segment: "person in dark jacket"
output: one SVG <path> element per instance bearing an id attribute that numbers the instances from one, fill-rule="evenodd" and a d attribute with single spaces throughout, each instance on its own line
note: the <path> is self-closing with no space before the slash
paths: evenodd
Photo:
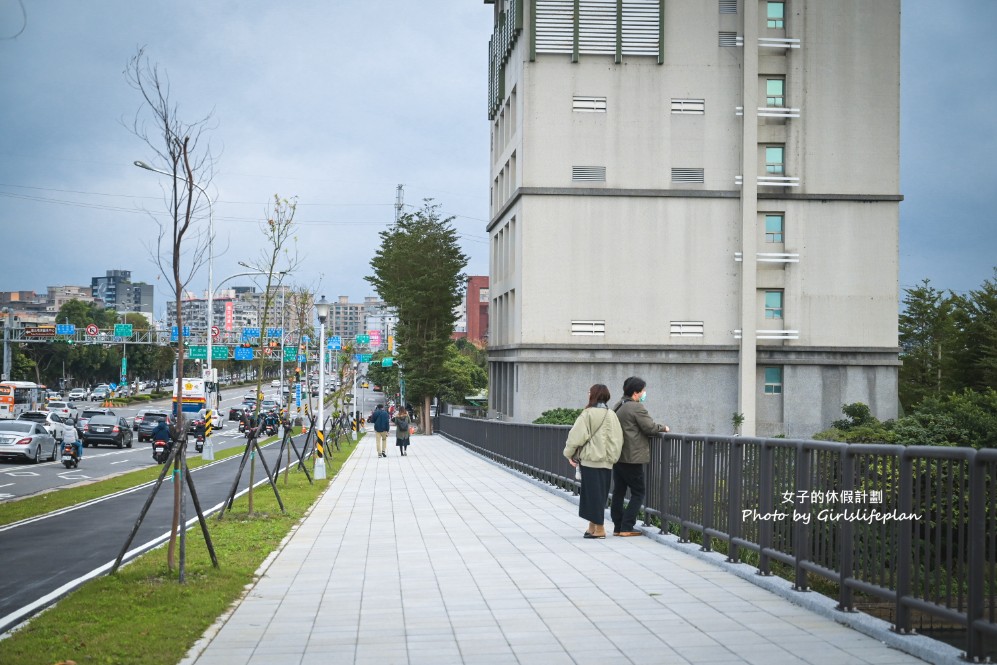
<path id="1" fill-rule="evenodd" d="M 407 451 L 410 441 L 410 434 L 409 429 L 411 425 L 408 412 L 402 407 L 397 413 L 394 419 L 396 427 L 396 445 L 400 448 L 401 456 L 407 456 Z"/>
<path id="2" fill-rule="evenodd" d="M 624 396 L 614 407 L 623 431 L 624 440 L 622 452 L 618 462 L 613 467 L 613 489 L 611 503 L 611 518 L 614 524 L 614 535 L 624 537 L 644 535 L 635 528 L 637 517 L 645 496 L 645 484 L 644 465 L 650 461 L 650 436 L 662 432 L 669 432 L 669 426 L 654 422 L 643 403 L 646 398 L 646 382 L 639 377 L 629 377 L 624 383 L 623 390 Z M 628 488 L 630 492 L 630 499 L 624 512 L 624 501 Z"/>
<path id="3" fill-rule="evenodd" d="M 378 404 L 373 414 L 373 422 L 375 433 L 377 449 L 379 457 L 386 457 L 387 440 L 387 436 L 390 429 L 390 419 L 388 414 L 381 404 Z"/>

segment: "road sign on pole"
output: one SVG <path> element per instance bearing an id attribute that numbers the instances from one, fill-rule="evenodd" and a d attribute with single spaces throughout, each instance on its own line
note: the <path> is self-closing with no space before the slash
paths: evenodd
<path id="1" fill-rule="evenodd" d="M 86 326 L 85 332 L 89 336 L 97 336 L 99 332 L 98 326 L 95 324 L 90 324 Z"/>
<path id="2" fill-rule="evenodd" d="M 71 324 L 56 324 L 56 335 L 74 335 L 76 331 L 75 329 L 75 325 Z"/>
<path id="3" fill-rule="evenodd" d="M 133 324 L 114 324 L 114 337 L 131 337 L 133 333 Z"/>

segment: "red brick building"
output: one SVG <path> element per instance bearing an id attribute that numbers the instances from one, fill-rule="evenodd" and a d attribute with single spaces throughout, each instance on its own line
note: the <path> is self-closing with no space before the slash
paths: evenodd
<path id="1" fill-rule="evenodd" d="M 466 295 L 466 305 L 467 339 L 475 341 L 488 341 L 489 281 L 489 276 L 471 276 L 468 280 Z"/>

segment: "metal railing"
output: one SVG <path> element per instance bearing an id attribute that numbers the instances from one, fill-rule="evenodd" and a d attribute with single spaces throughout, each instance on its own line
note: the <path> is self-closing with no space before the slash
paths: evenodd
<path id="1" fill-rule="evenodd" d="M 786 565 L 796 590 L 808 591 L 812 574 L 838 585 L 838 610 L 852 611 L 856 592 L 890 603 L 896 632 L 913 633 L 912 613 L 919 613 L 966 628 L 966 658 L 977 659 L 984 656 L 984 636 L 997 637 L 997 451 L 947 447 L 852 444 L 822 441 L 723 436 L 663 435 L 652 439 L 652 460 L 647 466 L 645 513 L 660 519 L 662 532 L 675 532 L 682 541 L 698 540 L 704 550 L 724 550 L 732 562 L 750 558 L 762 575 L 772 574 L 773 565 Z M 578 486 L 562 453 L 568 426 L 520 424 L 440 416 L 439 433 L 487 457 L 566 490 L 576 491 Z"/>

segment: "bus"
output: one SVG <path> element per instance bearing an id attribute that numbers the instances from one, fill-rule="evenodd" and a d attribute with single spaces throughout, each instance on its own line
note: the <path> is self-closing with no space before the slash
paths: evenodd
<path id="1" fill-rule="evenodd" d="M 195 414 L 202 409 L 218 409 L 219 403 L 216 384 L 206 381 L 201 378 L 183 378 L 183 400 L 182 411 L 186 413 Z M 177 383 L 175 379 L 173 390 L 172 411 L 175 417 L 177 414 Z"/>
<path id="2" fill-rule="evenodd" d="M 45 388 L 32 382 L 19 381 L 0 382 L 0 419 L 13 419 L 25 411 L 39 410 L 45 402 Z"/>

